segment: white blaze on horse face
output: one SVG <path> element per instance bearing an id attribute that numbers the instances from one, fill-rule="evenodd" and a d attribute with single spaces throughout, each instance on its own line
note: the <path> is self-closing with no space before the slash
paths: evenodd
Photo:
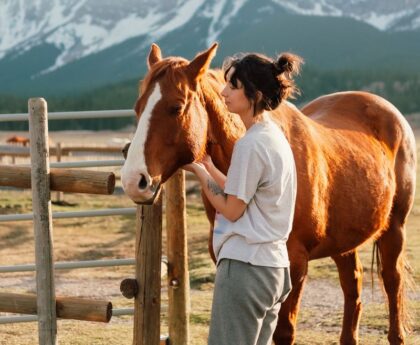
<path id="1" fill-rule="evenodd" d="M 160 85 L 156 83 L 153 91 L 148 99 L 144 110 L 140 118 L 135 134 L 128 151 L 127 158 L 123 167 L 121 170 L 121 180 L 125 192 L 133 201 L 138 202 L 146 201 L 152 198 L 155 191 L 152 189 L 151 182 L 151 178 L 148 172 L 145 160 L 145 144 L 149 129 L 152 113 L 155 106 L 161 98 L 161 92 Z M 142 179 L 144 175 L 145 182 L 139 186 Z"/>

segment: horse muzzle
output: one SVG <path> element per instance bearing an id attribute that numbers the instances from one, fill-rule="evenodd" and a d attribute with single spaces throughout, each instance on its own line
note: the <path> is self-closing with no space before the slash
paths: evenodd
<path id="1" fill-rule="evenodd" d="M 159 195 L 161 191 L 161 184 L 159 183 L 158 182 L 157 186 L 150 189 L 151 191 L 151 196 L 148 198 L 138 201 L 132 200 L 138 205 L 152 205 L 156 199 Z"/>
<path id="2" fill-rule="evenodd" d="M 159 195 L 161 183 L 160 178 L 151 178 L 147 172 L 135 172 L 127 173 L 123 170 L 121 176 L 122 185 L 126 195 L 134 202 L 137 204 L 153 204 L 155 198 Z"/>

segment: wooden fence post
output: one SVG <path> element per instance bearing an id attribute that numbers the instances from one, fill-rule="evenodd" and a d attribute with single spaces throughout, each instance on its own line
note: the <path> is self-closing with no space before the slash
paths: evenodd
<path id="1" fill-rule="evenodd" d="M 162 198 L 161 193 L 156 199 L 153 205 L 142 205 L 137 208 L 136 259 L 136 280 L 138 284 L 138 289 L 135 299 L 133 345 L 160 345 L 160 311 L 161 277 L 162 234 Z"/>
<path id="2" fill-rule="evenodd" d="M 37 303 L 39 338 L 39 344 L 46 345 L 55 345 L 57 332 L 53 256 L 52 223 L 52 219 L 50 193 L 50 181 L 48 133 L 47 102 L 42 98 L 33 98 L 28 100 L 30 139 L 31 167 L 32 203 L 34 217 L 33 221 L 34 225 L 36 269 Z"/>
<path id="3" fill-rule="evenodd" d="M 189 345 L 189 310 L 190 312 L 188 257 L 187 240 L 185 174 L 183 170 L 178 170 L 165 184 L 166 206 L 167 253 L 168 261 L 168 275 L 169 315 L 168 319 L 169 333 L 169 338 L 172 345 Z"/>

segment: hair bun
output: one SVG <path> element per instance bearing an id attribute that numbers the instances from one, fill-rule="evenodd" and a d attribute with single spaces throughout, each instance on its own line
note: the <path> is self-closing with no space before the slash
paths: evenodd
<path id="1" fill-rule="evenodd" d="M 275 68 L 278 73 L 278 74 L 287 73 L 291 75 L 294 74 L 298 74 L 300 70 L 301 64 L 303 63 L 303 59 L 300 57 L 296 55 L 289 53 L 282 53 L 274 63 Z"/>

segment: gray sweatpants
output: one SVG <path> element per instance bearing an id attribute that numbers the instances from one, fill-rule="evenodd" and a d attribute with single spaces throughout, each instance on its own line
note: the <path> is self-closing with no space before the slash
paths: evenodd
<path id="1" fill-rule="evenodd" d="M 270 345 L 276 325 L 281 303 L 285 300 L 291 289 L 291 282 L 288 268 L 277 268 L 257 266 L 231 259 L 223 259 L 218 266 L 216 275 L 212 309 L 208 345 Z"/>

